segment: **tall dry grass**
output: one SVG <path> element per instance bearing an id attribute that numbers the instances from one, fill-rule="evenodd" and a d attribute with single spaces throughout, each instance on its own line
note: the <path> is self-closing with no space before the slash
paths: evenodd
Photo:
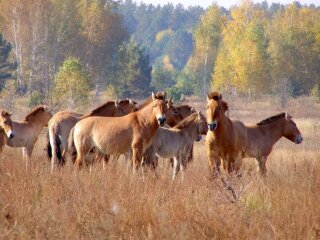
<path id="1" fill-rule="evenodd" d="M 266 179 L 260 179 L 255 160 L 245 159 L 242 170 L 242 178 L 224 175 L 226 181 L 236 194 L 236 200 L 229 189 L 219 180 L 212 181 L 208 179 L 207 161 L 203 142 L 196 143 L 194 160 L 185 173 L 183 182 L 180 175 L 175 182 L 171 182 L 171 172 L 166 161 L 161 161 L 157 179 L 151 172 L 147 176 L 147 181 L 143 182 L 141 177 L 134 177 L 127 169 L 125 159 L 120 159 L 118 163 L 111 162 L 105 172 L 98 163 L 91 172 L 84 170 L 77 173 L 70 164 L 52 174 L 43 149 L 45 142 L 44 133 L 39 140 L 30 167 L 26 172 L 21 157 L 20 150 L 6 148 L 0 162 L 0 239 L 7 239 L 221 239 L 229 238 L 240 239 L 312 239 L 320 238 L 320 152 L 319 148 L 320 126 L 320 108 L 311 99 L 294 99 L 288 104 L 287 111 L 292 114 L 304 136 L 304 141 L 300 146 L 283 139 L 276 145 L 267 162 L 268 173 Z M 254 123 L 282 110 L 273 99 L 250 102 L 244 99 L 229 101 L 231 117 L 235 117 L 249 123 Z M 203 102 L 196 103 L 192 102 L 197 107 L 205 108 Z"/>

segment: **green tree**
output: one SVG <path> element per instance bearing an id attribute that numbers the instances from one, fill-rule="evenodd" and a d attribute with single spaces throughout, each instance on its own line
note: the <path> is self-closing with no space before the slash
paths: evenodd
<path id="1" fill-rule="evenodd" d="M 83 67 L 80 62 L 77 58 L 70 57 L 64 61 L 63 65 L 60 67 L 58 72 L 55 77 L 53 91 L 52 89 L 53 101 L 56 103 L 64 103 L 69 106 L 73 107 L 79 104 L 84 104 L 88 103 L 91 84 L 89 76 L 87 72 Z"/>
<path id="2" fill-rule="evenodd" d="M 150 90 L 151 74 L 152 68 L 149 61 L 149 56 L 145 54 L 144 49 L 139 47 L 133 40 L 128 41 L 130 42 L 125 43 L 121 46 L 119 50 L 115 68 L 116 70 L 114 75 L 112 83 L 114 86 L 119 97 L 144 97 L 149 94 Z"/>
<path id="3" fill-rule="evenodd" d="M 11 44 L 4 40 L 2 34 L 0 34 L 0 90 L 2 90 L 5 85 L 6 80 L 12 78 L 12 72 L 14 68 L 15 65 L 10 62 L 9 59 L 9 55 L 12 48 Z"/>

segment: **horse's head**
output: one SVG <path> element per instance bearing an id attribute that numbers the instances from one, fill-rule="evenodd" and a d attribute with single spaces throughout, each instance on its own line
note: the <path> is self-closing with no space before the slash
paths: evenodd
<path id="1" fill-rule="evenodd" d="M 200 112 L 202 111 L 198 111 L 197 113 L 198 129 L 198 136 L 196 140 L 196 141 L 200 141 L 202 137 L 202 135 L 206 135 L 208 130 L 208 127 L 205 116 Z"/>
<path id="2" fill-rule="evenodd" d="M 291 116 L 287 113 L 285 115 L 285 122 L 284 133 L 284 137 L 285 137 L 291 141 L 297 144 L 298 144 L 302 143 L 303 139 L 303 138 L 298 128 L 297 127 L 295 122 L 293 121 Z"/>
<path id="3" fill-rule="evenodd" d="M 173 104 L 173 100 L 171 98 L 165 102 L 167 102 L 166 124 L 167 123 L 170 126 L 172 127 L 176 125 L 184 119 L 183 117 L 178 110 Z"/>
<path id="4" fill-rule="evenodd" d="M 48 127 L 48 123 L 52 117 L 53 116 L 48 106 L 42 106 L 43 108 L 43 112 L 39 112 L 39 121 L 41 121 L 44 125 L 44 126 Z"/>
<path id="5" fill-rule="evenodd" d="M 165 124 L 166 120 L 167 105 L 166 100 L 166 92 L 163 92 L 155 94 L 152 91 L 152 107 L 153 105 L 152 112 L 153 116 L 157 119 L 159 125 L 162 126 Z"/>
<path id="6" fill-rule="evenodd" d="M 137 110 L 137 102 L 136 102 L 131 99 L 126 99 L 128 100 L 122 100 L 118 101 L 118 100 L 115 101 L 115 105 L 117 109 L 118 110 L 124 115 L 128 114 Z"/>
<path id="7" fill-rule="evenodd" d="M 224 113 L 228 110 L 228 106 L 226 102 L 222 101 L 222 95 L 217 92 L 214 92 L 207 95 L 207 104 L 206 109 L 207 107 L 207 114 L 206 112 L 207 117 L 207 121 L 208 125 L 210 131 L 215 131 L 218 125 L 219 120 Z"/>
<path id="8" fill-rule="evenodd" d="M 11 117 L 12 113 L 13 112 L 9 113 L 6 111 L 2 110 L 0 116 L 0 126 L 4 131 L 9 139 L 13 138 L 14 137 L 14 133 L 13 130 Z"/>

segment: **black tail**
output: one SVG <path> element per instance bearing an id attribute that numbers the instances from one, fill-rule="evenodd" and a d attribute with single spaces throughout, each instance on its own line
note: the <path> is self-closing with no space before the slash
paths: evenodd
<path id="1" fill-rule="evenodd" d="M 49 131 L 47 134 L 47 141 L 46 148 L 49 162 L 51 160 L 52 156 L 52 150 L 49 137 Z"/>
<path id="2" fill-rule="evenodd" d="M 74 142 L 74 136 L 73 138 L 74 132 L 74 128 L 72 128 L 69 134 L 68 143 L 68 155 L 72 162 L 75 163 L 77 157 L 77 153 Z"/>
<path id="3" fill-rule="evenodd" d="M 48 154 L 48 156 L 52 158 L 52 151 L 54 151 L 58 160 L 58 165 L 62 165 L 66 162 L 65 161 L 62 156 L 61 149 L 61 141 L 59 137 L 60 128 L 59 125 L 55 125 L 51 131 L 53 135 L 52 137 L 54 142 L 55 142 L 55 147 L 51 146 L 50 141 L 50 140 L 47 148 Z"/>

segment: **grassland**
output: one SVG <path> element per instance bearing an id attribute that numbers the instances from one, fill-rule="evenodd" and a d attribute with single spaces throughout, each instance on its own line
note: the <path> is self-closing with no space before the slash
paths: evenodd
<path id="1" fill-rule="evenodd" d="M 235 191 L 236 199 L 221 181 L 208 179 L 207 163 L 203 141 L 196 143 L 194 160 L 185 173 L 183 182 L 180 175 L 175 182 L 171 182 L 171 170 L 165 160 L 160 162 L 157 179 L 152 173 L 148 174 L 146 182 L 132 175 L 131 171 L 127 172 L 126 161 L 121 158 L 117 164 L 111 162 L 105 172 L 98 163 L 91 172 L 84 170 L 77 173 L 70 164 L 52 174 L 44 150 L 45 132 L 38 141 L 30 168 L 25 170 L 20 150 L 6 148 L 1 157 L 0 166 L 0 239 L 228 239 L 320 239 L 320 142 L 320 107 L 309 98 L 291 99 L 285 110 L 293 116 L 304 137 L 304 143 L 297 145 L 285 139 L 279 141 L 267 162 L 268 173 L 266 179 L 260 179 L 255 159 L 246 159 L 243 164 L 242 178 L 224 175 L 227 182 Z M 230 117 L 240 119 L 249 124 L 253 124 L 264 118 L 283 111 L 275 99 L 270 98 L 257 101 L 248 101 L 244 99 L 229 99 Z M 198 108 L 204 108 L 205 103 L 190 101 Z M 23 115 L 27 110 L 23 109 L 15 115 Z"/>

